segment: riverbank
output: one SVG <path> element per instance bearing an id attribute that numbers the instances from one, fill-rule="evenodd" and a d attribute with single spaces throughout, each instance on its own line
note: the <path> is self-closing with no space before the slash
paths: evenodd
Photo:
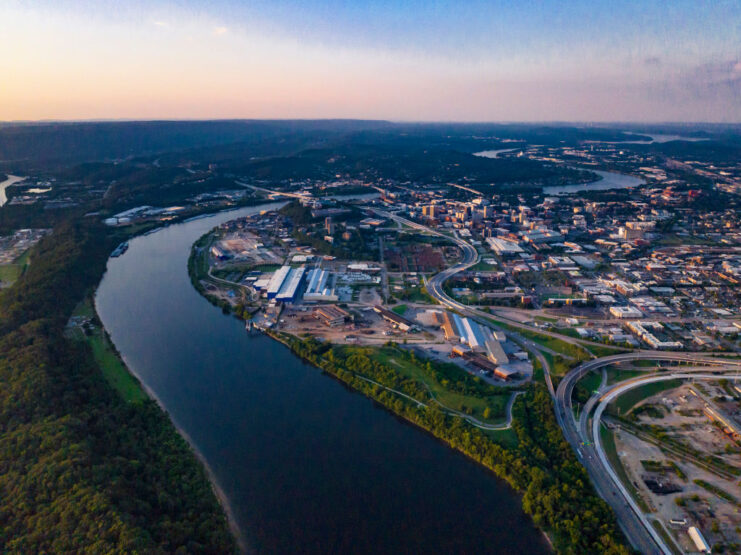
<path id="1" fill-rule="evenodd" d="M 96 294 L 96 305 L 107 330 L 137 377 L 156 392 L 176 425 L 184 429 L 206 457 L 232 505 L 239 527 L 257 552 L 345 553 L 412 552 L 466 552 L 495 553 L 498 545 L 507 545 L 511 554 L 538 555 L 549 552 L 540 533 L 521 509 L 521 501 L 503 481 L 495 479 L 486 469 L 412 426 L 401 425 L 398 417 L 360 395 L 348 395 L 350 388 L 305 363 L 278 342 L 261 334 L 246 334 L 244 324 L 217 311 L 194 289 L 185 269 L 193 242 L 218 224 L 271 208 L 263 206 L 172 226 L 152 234 L 131 240 L 127 254 L 109 261 L 108 271 Z"/>
<path id="2" fill-rule="evenodd" d="M 265 330 L 266 334 L 289 348 L 293 354 L 338 380 L 351 389 L 361 393 L 397 416 L 430 434 L 451 448 L 462 453 L 492 472 L 519 493 L 522 508 L 546 535 L 550 534 L 549 542 L 558 551 L 590 553 L 599 542 L 601 551 L 608 553 L 627 553 L 610 508 L 590 489 L 588 477 L 563 439 L 555 419 L 552 403 L 543 384 L 531 384 L 513 408 L 513 438 L 506 440 L 496 437 L 503 432 L 483 432 L 462 419 L 448 414 L 434 406 L 425 406 L 394 369 L 365 354 L 365 348 L 343 349 L 308 338 L 304 340 L 274 330 Z M 188 261 L 189 278 L 192 285 L 213 304 L 220 306 L 225 313 L 231 312 L 231 307 L 208 294 L 199 282 L 204 273 L 196 258 L 197 252 L 204 247 L 202 235 L 190 250 Z M 595 521 L 588 525 L 580 523 L 580 532 L 583 536 L 575 545 L 569 523 L 577 522 L 586 513 Z M 557 516 L 545 508 L 557 497 L 564 504 Z M 578 491 L 580 495 L 563 497 L 564 488 L 568 491 Z M 601 531 L 599 535 L 583 534 L 587 528 Z M 569 468 L 567 474 L 559 469 L 563 466 Z M 549 454 L 544 461 L 540 456 L 543 452 Z M 398 395 L 399 387 L 405 395 Z M 610 538 L 605 546 L 600 543 Z"/>
<path id="3" fill-rule="evenodd" d="M 536 383 L 522 395 L 524 401 L 513 410 L 518 446 L 507 448 L 493 438 L 495 434 L 482 432 L 464 421 L 434 408 L 421 406 L 413 400 L 406 399 L 370 382 L 354 369 L 355 362 L 338 359 L 332 346 L 297 338 L 267 329 L 266 334 L 285 345 L 296 355 L 374 401 L 401 418 L 426 432 L 485 467 L 521 494 L 522 508 L 542 530 L 548 542 L 557 552 L 570 551 L 581 553 L 592 553 L 592 542 L 603 542 L 610 537 L 609 543 L 600 545 L 603 553 L 628 553 L 611 511 L 588 487 L 578 496 L 563 499 L 562 514 L 553 519 L 541 511 L 540 503 L 548 498 L 551 503 L 559 490 L 589 483 L 581 465 L 571 470 L 580 478 L 566 480 L 558 485 L 537 478 L 543 470 L 542 460 L 528 448 L 528 444 L 540 444 L 538 451 L 549 454 L 548 458 L 551 465 L 563 457 L 571 467 L 571 451 L 564 448 L 545 386 Z M 605 534 L 601 537 L 588 538 L 586 522 L 580 531 L 584 536 L 584 545 L 574 545 L 572 536 L 564 537 L 564 520 L 571 522 L 589 510 L 601 523 L 598 528 Z M 558 434 L 558 439 L 553 442 L 553 433 Z M 384 374 L 392 369 L 384 367 Z M 569 502 L 574 504 L 569 511 Z M 357 366 L 367 368 L 363 363 Z"/>
<path id="4" fill-rule="evenodd" d="M 160 406 L 147 398 L 128 403 L 105 378 L 91 345 L 67 338 L 65 326 L 79 301 L 94 288 L 105 272 L 107 256 L 122 237 L 95 221 L 76 221 L 63 224 L 34 248 L 35 261 L 18 281 L 0 295 L 0 373 L 6 392 L 0 396 L 0 411 L 6 424 L 0 432 L 0 447 L 9 463 L 0 477 L 4 525 L 0 537 L 4 549 L 15 552 L 85 552 L 89 550 L 139 552 L 233 552 L 236 547 L 225 516 L 203 466 Z"/>
<path id="5" fill-rule="evenodd" d="M 124 400 L 130 403 L 139 403 L 145 400 L 151 400 L 157 403 L 163 413 L 167 414 L 166 408 L 153 390 L 143 383 L 131 372 L 123 358 L 111 341 L 97 313 L 92 299 L 86 298 L 74 309 L 71 320 L 72 326 L 68 325 L 67 334 L 70 338 L 86 342 L 90 347 L 97 364 L 105 378 Z M 189 445 L 194 455 L 205 470 L 214 493 L 225 513 L 229 527 L 241 553 L 248 553 L 247 543 L 236 522 L 233 509 L 206 458 L 184 429 L 171 420 L 171 422 L 177 431 Z"/>
<path id="6" fill-rule="evenodd" d="M 6 190 L 9 187 L 26 179 L 25 177 L 16 176 L 12 175 L 0 175 L 0 207 L 6 204 L 8 200 Z"/>

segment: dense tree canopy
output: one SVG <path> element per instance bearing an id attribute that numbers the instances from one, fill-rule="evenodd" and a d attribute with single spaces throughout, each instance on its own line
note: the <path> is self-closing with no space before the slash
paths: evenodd
<path id="1" fill-rule="evenodd" d="M 98 224 L 76 224 L 63 225 L 38 245 L 27 274 L 0 296 L 0 544 L 5 552 L 208 553 L 234 552 L 235 548 L 225 518 L 203 470 L 190 449 L 154 401 L 128 403 L 121 399 L 103 378 L 86 344 L 66 340 L 63 327 L 76 302 L 99 280 L 114 240 Z"/>

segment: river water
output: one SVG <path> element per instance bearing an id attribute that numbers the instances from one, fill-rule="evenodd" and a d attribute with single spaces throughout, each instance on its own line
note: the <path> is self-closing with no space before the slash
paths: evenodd
<path id="1" fill-rule="evenodd" d="M 487 470 L 410 425 L 292 355 L 284 346 L 265 336 L 248 334 L 241 323 L 207 302 L 193 288 L 187 275 L 187 260 L 192 242 L 211 228 L 230 219 L 270 207 L 263 205 L 174 225 L 132 240 L 125 255 L 111 259 L 96 296 L 96 306 L 103 322 L 128 365 L 163 406 L 207 462 L 249 551 L 264 553 L 476 553 L 542 554 L 550 550 L 543 536 L 522 512 L 518 496 Z"/>
<path id="2" fill-rule="evenodd" d="M 6 189 L 16 183 L 23 181 L 26 178 L 12 175 L 8 175 L 6 179 L 0 183 L 0 207 L 2 207 L 7 201 Z"/>
<path id="3" fill-rule="evenodd" d="M 487 150 L 479 152 L 473 153 L 474 156 L 496 159 L 502 153 L 512 152 L 521 149 L 519 148 L 510 148 L 491 150 Z"/>
<path id="4" fill-rule="evenodd" d="M 578 183 L 569 185 L 549 186 L 543 188 L 543 193 L 550 195 L 555 195 L 568 194 L 588 190 L 604 190 L 628 188 L 632 188 L 643 184 L 645 182 L 640 179 L 630 175 L 613 172 L 602 171 L 586 168 L 602 177 L 599 181 L 584 183 Z M 497 158 L 499 154 L 519 150 L 516 148 L 509 148 L 507 149 L 491 150 L 474 153 L 473 155 L 488 158 Z"/>
<path id="5" fill-rule="evenodd" d="M 596 170 L 589 168 L 590 171 L 601 176 L 602 180 L 586 183 L 580 183 L 569 185 L 543 187 L 543 193 L 550 195 L 555 195 L 568 194 L 582 191 L 603 190 L 631 188 L 642 185 L 644 181 L 632 175 Z"/>

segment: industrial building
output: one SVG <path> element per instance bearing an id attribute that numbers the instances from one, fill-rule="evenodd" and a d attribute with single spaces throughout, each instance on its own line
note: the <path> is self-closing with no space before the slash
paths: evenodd
<path id="1" fill-rule="evenodd" d="M 351 316 L 348 312 L 341 308 L 333 305 L 318 307 L 313 313 L 314 317 L 330 327 L 335 327 L 343 324 Z"/>
<path id="2" fill-rule="evenodd" d="M 305 266 L 291 269 L 284 280 L 280 289 L 275 297 L 276 300 L 286 303 L 293 303 L 297 299 L 299 289 L 301 286 L 305 273 Z"/>
<path id="3" fill-rule="evenodd" d="M 267 295 L 268 299 L 275 298 L 281 289 L 286 278 L 291 270 L 291 266 L 282 266 L 281 268 L 275 271 L 269 282 L 267 286 Z"/>
<path id="4" fill-rule="evenodd" d="M 483 371 L 484 373 L 493 375 L 504 380 L 509 380 L 516 377 L 520 374 L 515 370 L 497 366 L 497 365 L 484 356 L 471 350 L 463 345 L 458 345 L 453 347 L 452 354 L 460 357 Z"/>
<path id="5" fill-rule="evenodd" d="M 414 323 L 401 316 L 378 305 L 377 305 L 372 309 L 385 320 L 400 330 L 405 332 L 410 330 L 414 327 Z"/>
<path id="6" fill-rule="evenodd" d="M 701 553 L 712 553 L 711 549 L 709 545 L 701 533 L 698 528 L 693 526 L 688 529 L 688 534 L 693 541 L 697 549 Z"/>
<path id="7" fill-rule="evenodd" d="M 654 349 L 681 349 L 684 347 L 682 343 L 677 341 L 666 341 L 658 338 L 655 334 L 664 330 L 661 323 L 653 321 L 634 322 L 627 323 L 628 328 L 637 335 Z"/>
<path id="8" fill-rule="evenodd" d="M 509 255 L 513 255 L 524 252 L 523 250 L 516 242 L 499 238 L 491 237 L 486 239 L 486 241 L 490 248 L 497 254 L 501 256 Z"/>
<path id="9" fill-rule="evenodd" d="M 643 318 L 643 313 L 635 307 L 625 306 L 610 306 L 610 312 L 614 317 L 622 319 L 633 318 Z"/>
<path id="10" fill-rule="evenodd" d="M 490 360 L 500 365 L 504 365 L 510 362 L 508 357 L 504 351 L 500 342 L 496 339 L 492 337 L 487 339 L 485 343 L 487 354 Z"/>
<path id="11" fill-rule="evenodd" d="M 471 350 L 486 352 L 489 360 L 497 364 L 508 364 L 509 360 L 500 342 L 506 340 L 506 336 L 501 332 L 493 332 L 490 328 L 482 326 L 474 321 L 446 311 L 442 316 L 442 327 L 446 340 L 455 341 L 467 345 Z"/>
<path id="12" fill-rule="evenodd" d="M 332 278 L 329 271 L 318 268 L 313 268 L 307 274 L 307 287 L 302 299 L 306 301 L 337 301 L 338 297 L 334 289 L 331 284 Z"/>

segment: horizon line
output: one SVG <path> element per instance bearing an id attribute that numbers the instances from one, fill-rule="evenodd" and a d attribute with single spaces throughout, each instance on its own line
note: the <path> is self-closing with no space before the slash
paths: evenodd
<path id="1" fill-rule="evenodd" d="M 85 123 L 151 123 L 204 122 L 354 122 L 383 123 L 395 125 L 411 124 L 430 125 L 440 124 L 457 125 L 574 125 L 675 125 L 679 126 L 698 125 L 725 126 L 741 126 L 741 120 L 734 122 L 729 122 L 702 120 L 415 120 L 391 119 L 327 117 L 323 118 L 278 118 L 231 117 L 225 118 L 166 118 L 57 118 L 0 120 L 0 125 L 7 124 L 17 125 L 30 124 L 49 124 L 60 123 L 64 124 Z"/>

